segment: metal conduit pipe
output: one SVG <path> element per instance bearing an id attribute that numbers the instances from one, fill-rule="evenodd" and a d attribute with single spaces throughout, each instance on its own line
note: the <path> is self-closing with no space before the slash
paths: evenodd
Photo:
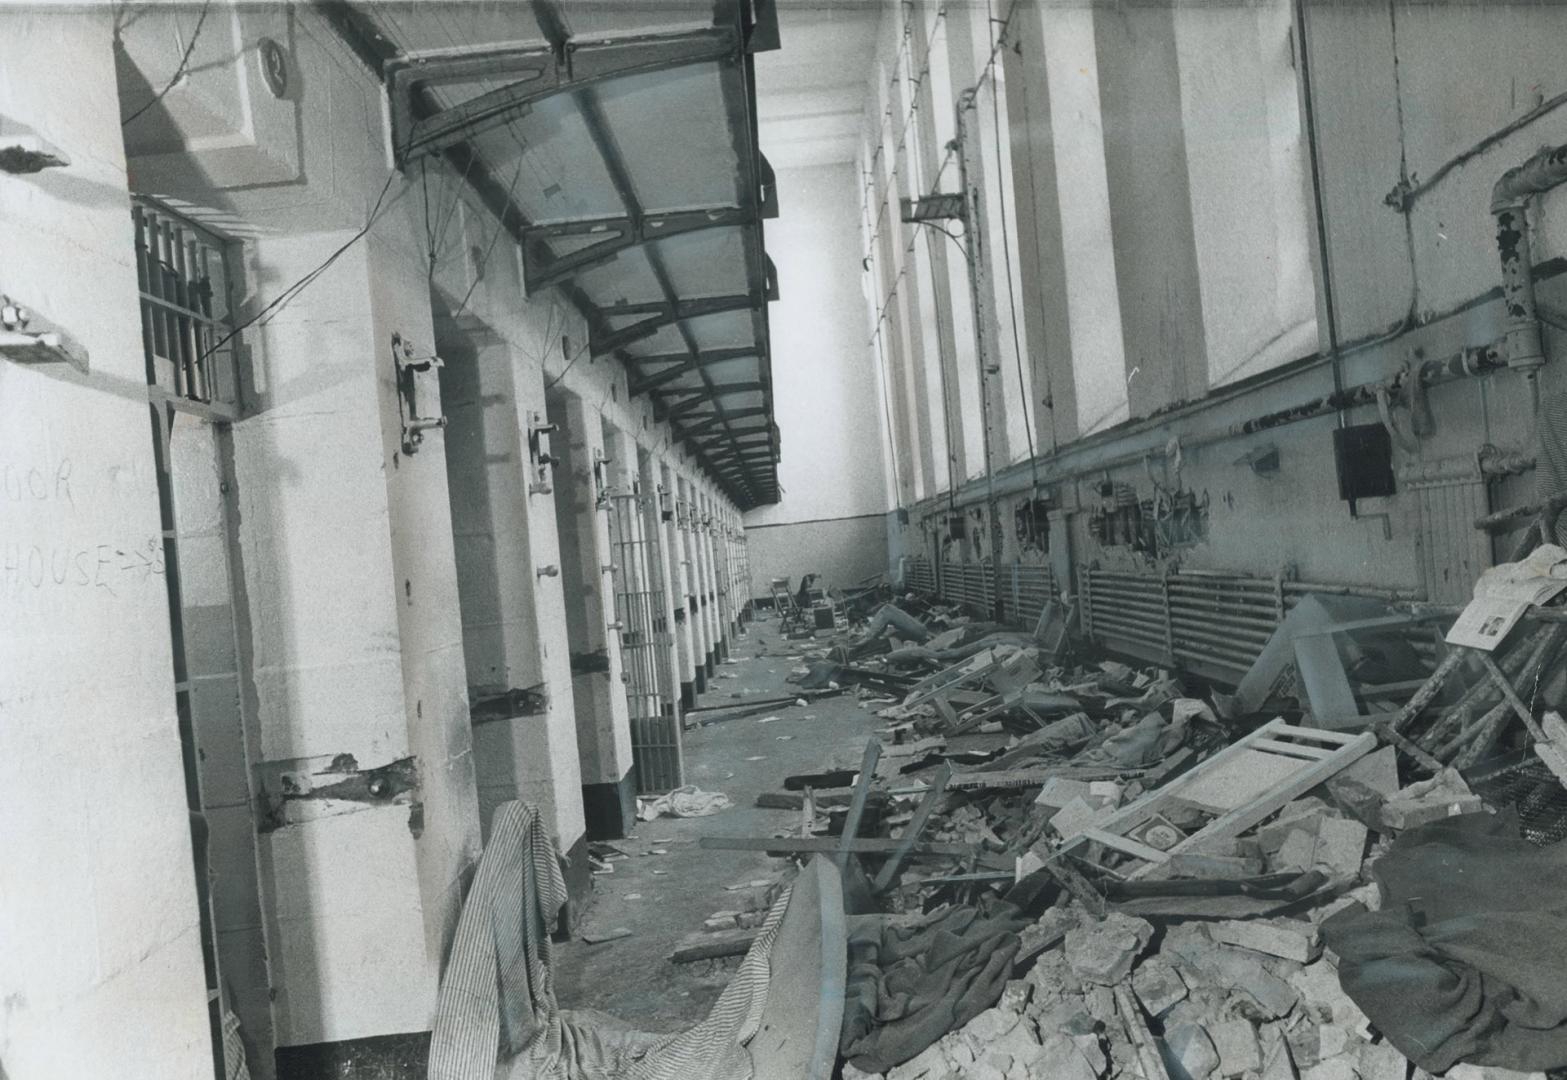
<path id="1" fill-rule="evenodd" d="M 1385 380 L 1357 385 L 1204 433 L 1180 437 L 1180 445 L 1184 451 L 1323 416 L 1351 406 L 1375 406 L 1383 393 L 1390 401 L 1401 402 L 1412 387 L 1427 388 L 1455 380 L 1488 374 L 1508 368 L 1503 341 L 1487 345 L 1467 348 L 1446 357 L 1420 361 Z M 1056 483 L 1165 455 L 1163 447 L 1151 447 L 1079 467 L 1050 472 L 1045 483 Z M 987 491 L 960 493 L 950 501 L 956 508 L 1032 490 L 1028 476 L 1019 474 L 987 479 Z"/>
<path id="2" fill-rule="evenodd" d="M 1225 432 L 1227 436 L 1247 435 L 1359 405 L 1377 405 L 1383 394 L 1394 400 L 1413 389 L 1427 387 L 1466 377 L 1482 375 L 1509 366 L 1503 350 L 1498 344 L 1463 351 L 1445 358 L 1423 361 L 1383 381 L 1358 385 L 1285 409 L 1262 415 L 1232 426 Z M 1197 441 L 1183 441 L 1183 446 L 1200 445 Z"/>
<path id="3" fill-rule="evenodd" d="M 1506 317 L 1505 330 L 1506 359 L 1508 366 L 1526 372 L 1536 397 L 1535 373 L 1546 362 L 1535 300 L 1527 209 L 1529 200 L 1567 181 L 1567 146 L 1543 148 L 1523 163 L 1505 172 L 1493 187 L 1490 210 L 1495 219 L 1497 246 L 1501 261 L 1503 298 Z"/>

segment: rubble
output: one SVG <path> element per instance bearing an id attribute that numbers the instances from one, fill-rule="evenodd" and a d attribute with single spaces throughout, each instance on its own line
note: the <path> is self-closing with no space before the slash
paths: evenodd
<path id="1" fill-rule="evenodd" d="M 1152 937 L 1153 927 L 1146 921 L 1118 914 L 1113 914 L 1102 922 L 1075 928 L 1067 933 L 1065 939 L 1065 954 L 1073 972 L 1081 981 L 1106 986 L 1113 986 L 1128 978 L 1134 964 Z"/>
<path id="2" fill-rule="evenodd" d="M 1235 699 L 1190 693 L 1181 673 L 1090 656 L 1077 645 L 969 620 L 954 609 L 911 607 L 880 621 L 877 638 L 835 645 L 831 660 L 854 673 L 854 693 L 886 723 L 876 764 L 801 799 L 809 836 L 842 837 L 857 804 L 871 809 L 855 831 L 874 903 L 887 914 L 937 915 L 985 898 L 1025 913 L 1009 977 L 995 982 L 981 1012 L 881 1074 L 899 1080 L 1035 1077 L 1074 1080 L 1408 1080 L 1412 1061 L 1375 1028 L 1344 987 L 1337 956 L 1324 950 L 1325 922 L 1379 911 L 1382 898 L 1374 867 L 1399 835 L 1444 818 L 1493 810 L 1455 768 L 1432 768 L 1406 749 L 1417 741 L 1434 750 L 1444 715 L 1480 684 L 1422 701 L 1412 691 L 1363 717 L 1364 723 L 1319 728 L 1298 712 L 1263 712 L 1290 672 L 1289 658 L 1271 657 L 1277 676 L 1248 686 L 1252 715 L 1236 715 Z M 1459 1065 L 1446 1074 L 1459 1080 L 1510 1080 L 1523 1074 Z M 862 843 L 905 843 L 894 872 L 882 874 L 886 851 Z M 854 1080 L 870 1076 L 850 1066 L 842 1074 Z M 1518 671 L 1499 649 L 1498 668 Z"/>

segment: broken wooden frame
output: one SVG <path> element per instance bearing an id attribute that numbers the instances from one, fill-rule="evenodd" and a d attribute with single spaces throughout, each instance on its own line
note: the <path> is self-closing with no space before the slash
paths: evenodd
<path id="1" fill-rule="evenodd" d="M 1567 614 L 1533 607 L 1523 618 L 1534 621 L 1526 632 L 1515 635 L 1500 661 L 1481 650 L 1455 645 L 1399 712 L 1377 726 L 1378 733 L 1414 762 L 1434 773 L 1450 765 L 1470 767 L 1494 746 L 1505 728 L 1509 714 L 1519 717 L 1549 766 L 1551 741 L 1517 692 L 1517 685 L 1536 683 L 1567 637 L 1567 624 L 1550 616 Z M 1452 704 L 1444 707 L 1418 738 L 1408 734 L 1417 719 L 1427 711 L 1463 665 L 1470 660 L 1477 661 L 1482 673 Z"/>
<path id="2" fill-rule="evenodd" d="M 1169 783 L 1096 820 L 1088 829 L 1065 839 L 1055 856 L 1073 856 L 1121 878 L 1136 879 L 1151 872 L 1177 854 L 1201 850 L 1207 843 L 1234 838 L 1376 748 L 1377 738 L 1368 732 L 1357 735 L 1293 726 L 1278 718 L 1252 732 Z M 1219 815 L 1201 829 L 1163 850 L 1131 837 L 1132 832 L 1176 806 L 1189 807 Z M 1109 869 L 1089 858 L 1094 845 L 1136 859 L 1134 866 Z"/>

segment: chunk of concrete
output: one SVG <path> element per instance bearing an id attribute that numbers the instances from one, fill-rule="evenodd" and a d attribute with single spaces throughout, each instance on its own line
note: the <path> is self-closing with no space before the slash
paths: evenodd
<path id="1" fill-rule="evenodd" d="M 1197 1024 L 1182 1023 L 1167 1032 L 1164 1041 L 1166 1066 L 1171 1075 L 1171 1080 L 1207 1080 L 1219 1066 L 1219 1055 L 1206 1031 Z"/>
<path id="2" fill-rule="evenodd" d="M 1324 818 L 1318 828 L 1314 865 L 1322 867 L 1336 880 L 1358 880 L 1361 874 L 1368 834 L 1368 828 L 1358 821 L 1336 818 Z"/>
<path id="3" fill-rule="evenodd" d="M 971 1046 L 984 1047 L 995 1042 L 1019 1024 L 1019 1017 L 1015 1012 L 993 1007 L 978 1014 L 963 1028 L 962 1032 Z"/>
<path id="4" fill-rule="evenodd" d="M 1031 1023 L 1024 1021 L 1017 1024 L 1001 1037 L 988 1043 L 983 1047 L 975 1047 L 976 1057 L 988 1056 L 988 1053 L 1000 1052 L 1018 1061 L 1027 1062 L 1037 1055 L 1041 1045 L 1040 1041 L 1036 1036 Z"/>
<path id="5" fill-rule="evenodd" d="M 1097 1080 L 1101 1073 L 1082 1052 L 1074 1039 L 1064 1036 L 1053 1036 L 1045 1040 L 1041 1048 L 1027 1063 L 1027 1074 L 1030 1080 Z"/>
<path id="6" fill-rule="evenodd" d="M 1290 919 L 1258 919 L 1217 922 L 1209 926 L 1209 932 L 1215 941 L 1244 948 L 1304 964 L 1310 962 L 1320 955 L 1321 945 L 1317 926 L 1309 922 Z"/>
<path id="7" fill-rule="evenodd" d="M 936 1042 L 915 1057 L 892 1068 L 887 1074 L 887 1080 L 943 1080 L 951 1072 L 951 1064 L 940 1044 Z"/>
<path id="8" fill-rule="evenodd" d="M 1289 1049 L 1289 1044 L 1277 1027 L 1270 1026 L 1264 1029 L 1260 1040 L 1262 1047 L 1263 1063 L 1258 1080 L 1297 1080 L 1297 1073 Z"/>
<path id="9" fill-rule="evenodd" d="M 1161 1017 L 1172 1007 L 1187 997 L 1188 989 L 1175 967 L 1160 956 L 1154 956 L 1137 967 L 1132 977 L 1132 990 L 1145 1010 L 1153 1017 Z"/>
<path id="10" fill-rule="evenodd" d="M 1116 912 L 1098 923 L 1077 927 L 1067 933 L 1064 952 L 1074 974 L 1082 981 L 1103 986 L 1114 986 L 1125 980 L 1152 937 L 1153 927 L 1146 921 Z"/>
<path id="11" fill-rule="evenodd" d="M 1362 1080 L 1407 1080 L 1410 1063 L 1396 1048 L 1386 1043 L 1367 1043 L 1360 1046 L 1357 1070 Z"/>
<path id="12" fill-rule="evenodd" d="M 1261 875 L 1264 868 L 1261 858 L 1237 856 L 1212 855 L 1201 852 L 1182 852 L 1171 856 L 1165 865 L 1167 876 L 1193 878 L 1205 880 L 1234 880 Z"/>
<path id="13" fill-rule="evenodd" d="M 1265 968 L 1259 955 L 1216 943 L 1206 930 L 1191 924 L 1180 924 L 1166 931 L 1163 953 L 1166 957 L 1176 959 L 1183 974 L 1188 970 L 1209 985 L 1226 988 L 1229 993 L 1240 991 L 1252 999 L 1268 1018 L 1282 1017 L 1292 1010 L 1299 999 L 1297 990 Z M 1195 989 L 1195 984 L 1188 978 L 1188 985 Z"/>
<path id="14" fill-rule="evenodd" d="M 1025 980 L 1015 979 L 1007 982 L 997 1007 L 1016 1014 L 1021 1014 L 1025 1012 L 1032 996 L 1033 984 Z"/>
<path id="15" fill-rule="evenodd" d="M 1089 782 L 1059 777 L 1052 777 L 1045 782 L 1041 791 L 1034 801 L 1036 805 L 1053 807 L 1059 810 L 1078 798 L 1086 800 L 1090 792 Z"/>
<path id="16" fill-rule="evenodd" d="M 1094 1033 L 1098 1022 L 1089 1010 L 1083 998 L 1072 996 L 1034 1014 L 1034 1018 L 1041 1038 L 1046 1039 L 1052 1035 L 1080 1036 Z"/>
<path id="17" fill-rule="evenodd" d="M 1234 1077 L 1261 1069 L 1262 1062 L 1261 1052 L 1255 1028 L 1249 1021 L 1243 1019 L 1227 1020 L 1211 1026 L 1206 1030 L 1219 1056 L 1219 1073 L 1225 1077 Z"/>
<path id="18" fill-rule="evenodd" d="M 1302 829 L 1314 835 L 1319 821 L 1331 811 L 1328 804 L 1314 797 L 1308 797 L 1291 802 L 1281 809 L 1272 821 L 1258 828 L 1255 835 L 1263 852 L 1277 852 L 1292 831 Z"/>
<path id="19" fill-rule="evenodd" d="M 1336 969 L 1324 959 L 1307 966 L 1290 978 L 1290 986 L 1300 994 L 1311 1020 L 1318 1025 L 1331 1025 L 1365 1036 L 1369 1031 L 1369 1021 L 1348 994 L 1343 991 Z"/>
<path id="20" fill-rule="evenodd" d="M 1302 1080 L 1359 1080 L 1353 1059 L 1342 1056 L 1317 1063 L 1302 1074 Z"/>
<path id="21" fill-rule="evenodd" d="M 1436 776 L 1405 788 L 1387 800 L 1382 809 L 1383 822 L 1389 827 L 1395 829 L 1408 829 L 1450 816 L 1481 811 L 1483 807 L 1480 799 L 1472 794 L 1462 776 L 1452 769 L 1445 769 Z"/>
<path id="22" fill-rule="evenodd" d="M 1044 1008 L 1065 997 L 1080 995 L 1082 987 L 1080 981 L 1072 971 L 1061 951 L 1057 950 L 1042 955 L 1024 978 L 1035 987 L 1033 998 L 1037 1007 Z"/>
<path id="23" fill-rule="evenodd" d="M 1354 781 L 1385 797 L 1395 795 L 1399 785 L 1396 747 L 1386 746 L 1359 759 L 1338 773 L 1334 779 Z"/>
<path id="24" fill-rule="evenodd" d="M 1451 1068 L 1444 1076 L 1444 1080 L 1545 1080 L 1546 1073 L 1524 1073 L 1497 1067 L 1460 1064 Z"/>
<path id="25" fill-rule="evenodd" d="M 1306 871 L 1314 866 L 1318 839 L 1316 829 L 1304 827 L 1291 829 L 1270 861 L 1275 872 Z M 1320 827 L 1320 819 L 1315 826 Z"/>

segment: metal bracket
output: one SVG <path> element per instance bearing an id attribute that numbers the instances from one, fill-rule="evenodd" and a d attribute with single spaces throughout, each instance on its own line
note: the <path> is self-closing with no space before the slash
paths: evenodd
<path id="1" fill-rule="evenodd" d="M 443 416 L 421 417 L 418 410 L 418 374 L 444 366 L 442 360 L 436 355 L 416 356 L 411 342 L 394 331 L 391 340 L 402 430 L 402 448 L 405 455 L 414 455 L 422 444 L 425 430 L 447 427 L 447 419 Z"/>
<path id="2" fill-rule="evenodd" d="M 538 478 L 529 484 L 529 494 L 549 494 L 552 490 L 549 470 L 559 460 L 551 454 L 547 437 L 558 429 L 559 425 L 546 422 L 543 414 L 536 411 L 530 413 L 527 436 L 530 460 Z"/>
<path id="3" fill-rule="evenodd" d="M 88 372 L 89 362 L 87 351 L 65 332 L 7 296 L 0 296 L 0 356 L 20 364 L 35 365 L 66 363 L 84 374 Z"/>
<path id="4" fill-rule="evenodd" d="M 967 213 L 964 194 L 959 193 L 935 193 L 914 198 L 900 198 L 901 218 L 902 222 L 919 224 L 947 220 L 967 221 Z"/>

